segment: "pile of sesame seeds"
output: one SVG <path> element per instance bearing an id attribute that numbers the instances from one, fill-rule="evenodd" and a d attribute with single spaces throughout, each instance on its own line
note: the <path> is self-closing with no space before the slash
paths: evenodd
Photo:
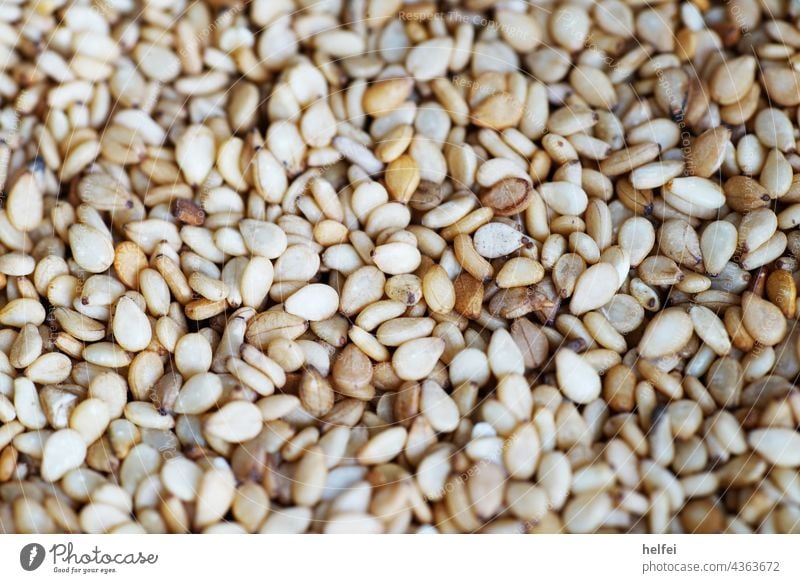
<path id="1" fill-rule="evenodd" d="M 796 151 L 800 97 L 800 6 L 781 0 L 676 1 L 370 0 L 5 0 L 0 15 L 0 532 L 172 533 L 633 532 L 800 532 L 800 415 L 797 281 L 800 274 L 800 156 Z"/>

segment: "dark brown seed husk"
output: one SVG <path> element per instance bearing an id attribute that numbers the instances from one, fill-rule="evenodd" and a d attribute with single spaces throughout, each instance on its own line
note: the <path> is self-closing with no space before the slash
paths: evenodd
<path id="1" fill-rule="evenodd" d="M 172 208 L 172 214 L 179 222 L 190 225 L 197 226 L 203 225 L 205 220 L 205 213 L 201 207 L 196 203 L 188 199 L 179 198 L 174 201 Z"/>
<path id="2" fill-rule="evenodd" d="M 454 310 L 463 316 L 470 319 L 475 319 L 480 315 L 484 297 L 484 287 L 482 283 L 466 272 L 461 272 L 454 281 L 456 300 Z"/>
<path id="3" fill-rule="evenodd" d="M 492 186 L 486 193 L 482 195 L 480 200 L 483 205 L 492 209 L 497 216 L 511 216 L 519 213 L 523 211 L 529 206 L 531 199 L 532 186 L 528 181 L 520 178 L 507 178 Z"/>
<path id="4" fill-rule="evenodd" d="M 419 185 L 414 193 L 408 201 L 409 206 L 418 211 L 427 211 L 436 207 L 444 200 L 446 193 L 441 185 L 425 180 L 421 180 Z"/>

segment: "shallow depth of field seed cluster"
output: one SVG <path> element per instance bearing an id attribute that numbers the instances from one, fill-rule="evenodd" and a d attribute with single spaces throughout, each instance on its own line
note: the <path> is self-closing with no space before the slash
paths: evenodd
<path id="1" fill-rule="evenodd" d="M 0 532 L 173 533 L 779 533 L 800 532 L 800 357 L 797 284 L 800 279 L 800 2 L 793 0 L 44 0 L 1 0 L 0 22 Z"/>

